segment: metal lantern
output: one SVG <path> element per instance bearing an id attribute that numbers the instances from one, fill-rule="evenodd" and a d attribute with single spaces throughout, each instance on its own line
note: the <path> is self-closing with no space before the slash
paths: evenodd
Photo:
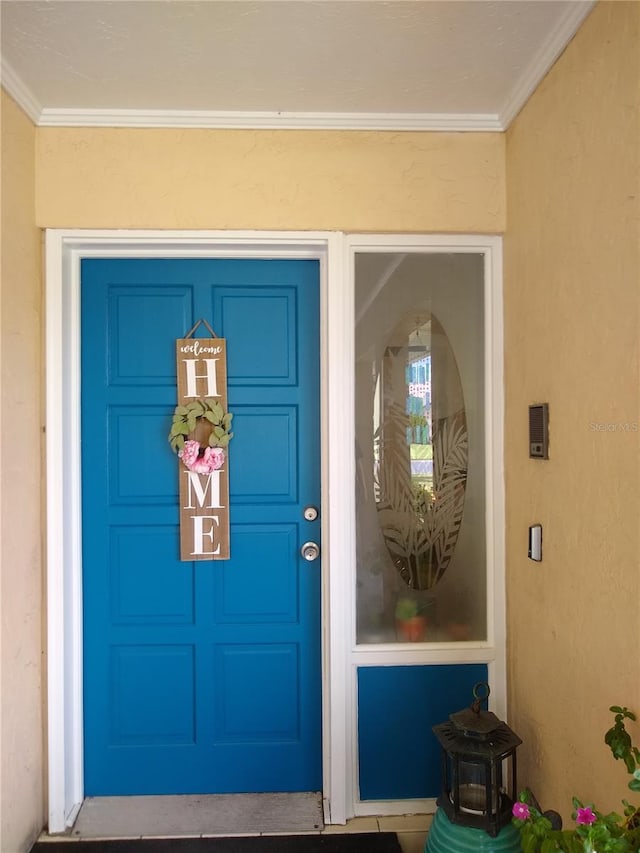
<path id="1" fill-rule="evenodd" d="M 433 731 L 442 749 L 442 769 L 441 794 L 437 803 L 444 815 L 436 814 L 438 832 L 450 833 L 449 826 L 458 826 L 482 832 L 475 842 L 475 850 L 519 849 L 519 834 L 511 824 L 513 804 L 516 798 L 516 749 L 523 741 L 492 712 L 481 710 L 481 704 L 489 695 L 489 685 L 479 682 L 473 689 L 474 701 L 471 708 L 452 714 L 447 722 L 434 726 Z M 447 841 L 449 851 L 468 848 L 455 846 L 455 841 Z M 501 833 L 504 839 L 497 845 L 488 839 L 496 839 Z M 436 840 L 431 848 L 434 852 L 438 849 Z"/>

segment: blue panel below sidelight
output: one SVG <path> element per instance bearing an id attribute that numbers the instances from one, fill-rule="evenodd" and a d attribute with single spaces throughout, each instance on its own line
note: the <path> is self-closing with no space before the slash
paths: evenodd
<path id="1" fill-rule="evenodd" d="M 451 665 L 364 667 L 358 668 L 358 740 L 360 800 L 392 800 L 436 797 L 440 792 L 441 755 L 439 746 L 432 731 L 432 726 L 447 720 L 450 714 L 470 706 L 473 700 L 473 686 L 488 679 L 486 664 L 453 664 Z"/>

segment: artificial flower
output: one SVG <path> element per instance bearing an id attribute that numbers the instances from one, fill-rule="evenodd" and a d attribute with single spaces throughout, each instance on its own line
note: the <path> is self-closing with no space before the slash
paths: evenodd
<path id="1" fill-rule="evenodd" d="M 198 441 L 192 440 L 187 440 L 178 455 L 187 469 L 199 474 L 208 474 L 220 469 L 223 465 L 225 460 L 225 451 L 219 447 L 206 447 L 201 456 L 201 447 Z"/>
<path id="2" fill-rule="evenodd" d="M 187 468 L 191 470 L 193 465 L 198 458 L 200 449 L 200 443 L 194 440 L 187 440 L 184 443 L 184 447 L 177 454 Z"/>
<path id="3" fill-rule="evenodd" d="M 208 474 L 221 468 L 224 462 L 225 454 L 221 448 L 213 448 L 207 447 L 202 457 L 198 457 L 189 468 L 199 474 Z"/>

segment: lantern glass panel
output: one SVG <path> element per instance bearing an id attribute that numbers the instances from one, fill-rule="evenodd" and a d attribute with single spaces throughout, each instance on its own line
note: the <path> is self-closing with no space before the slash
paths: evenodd
<path id="1" fill-rule="evenodd" d="M 499 774 L 495 765 L 488 765 L 483 762 L 460 761 L 458 770 L 459 776 L 459 793 L 460 799 L 459 806 L 461 811 L 473 814 L 486 814 L 488 805 L 490 813 L 495 813 L 498 809 L 499 787 L 497 778 Z M 487 783 L 489 783 L 490 791 L 488 804 Z"/>

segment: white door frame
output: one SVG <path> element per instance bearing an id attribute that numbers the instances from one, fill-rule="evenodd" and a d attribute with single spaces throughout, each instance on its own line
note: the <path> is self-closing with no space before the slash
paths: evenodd
<path id="1" fill-rule="evenodd" d="M 83 765 L 80 411 L 80 260 L 85 257 L 235 257 L 317 258 L 320 262 L 322 524 L 322 554 L 323 796 L 327 823 L 344 823 L 348 812 L 346 782 L 351 777 L 347 736 L 348 651 L 345 634 L 348 574 L 337 569 L 350 563 L 353 479 L 352 443 L 344 436 L 352 422 L 349 374 L 351 369 L 352 305 L 344 281 L 344 237 L 330 232 L 252 232 L 51 230 L 46 232 L 46 378 L 47 562 L 48 756 L 49 833 L 61 832 L 73 823 L 84 797 Z"/>
<path id="2" fill-rule="evenodd" d="M 320 259 L 322 525 L 322 569 L 323 789 L 325 822 L 339 824 L 355 814 L 389 814 L 419 811 L 431 805 L 417 801 L 360 803 L 358 789 L 356 667 L 374 665 L 486 662 L 496 691 L 492 693 L 493 710 L 506 719 L 504 552 L 502 269 L 500 237 L 485 235 L 349 235 L 331 232 L 269 232 L 85 230 L 58 229 L 46 231 L 46 382 L 48 761 L 49 833 L 61 832 L 73 823 L 84 796 L 83 769 L 81 530 L 80 458 L 80 262 L 83 257 L 304 257 Z M 354 255 L 358 251 L 475 251 L 485 256 L 485 372 L 487 392 L 486 427 L 489 637 L 485 643 L 425 644 L 424 648 L 356 646 L 355 626 L 354 351 Z"/>

